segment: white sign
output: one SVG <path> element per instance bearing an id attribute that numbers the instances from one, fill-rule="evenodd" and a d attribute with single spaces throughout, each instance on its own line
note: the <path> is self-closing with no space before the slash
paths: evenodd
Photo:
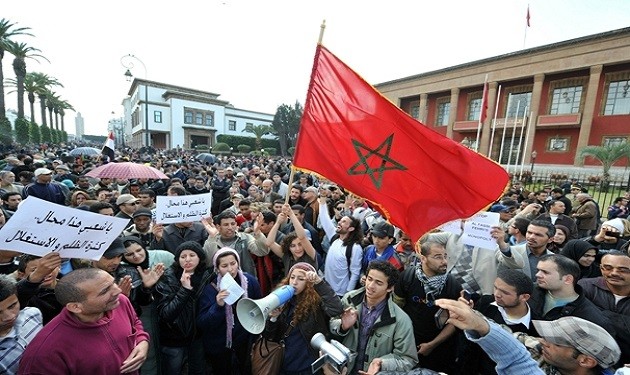
<path id="1" fill-rule="evenodd" d="M 459 235 L 462 233 L 462 221 L 461 219 L 457 219 L 446 223 L 442 225 L 439 229 L 445 232 L 449 232 L 454 234 Z"/>
<path id="2" fill-rule="evenodd" d="M 222 278 L 219 286 L 220 290 L 228 290 L 229 294 L 224 300 L 225 304 L 231 305 L 235 303 L 245 292 L 243 288 L 235 281 L 229 273 L 226 273 Z"/>
<path id="3" fill-rule="evenodd" d="M 480 212 L 465 222 L 464 227 L 464 231 L 462 235 L 462 242 L 467 245 L 475 246 L 484 249 L 488 249 L 495 250 L 497 247 L 496 239 L 492 238 L 490 232 L 493 226 L 498 226 L 500 218 L 499 213 L 489 212 Z"/>
<path id="4" fill-rule="evenodd" d="M 179 196 L 157 196 L 155 215 L 155 221 L 160 224 L 167 224 L 183 222 L 190 222 L 199 221 L 205 217 L 211 216 L 211 204 L 212 196 L 210 192 L 205 194 Z"/>
<path id="5" fill-rule="evenodd" d="M 62 258 L 75 258 L 99 260 L 115 238 L 119 236 L 129 223 L 128 219 L 112 217 L 59 205 L 29 195 L 20 205 L 18 210 L 0 230 L 0 248 L 4 250 L 12 250 L 32 255 L 43 256 L 51 252 L 58 252 Z"/>

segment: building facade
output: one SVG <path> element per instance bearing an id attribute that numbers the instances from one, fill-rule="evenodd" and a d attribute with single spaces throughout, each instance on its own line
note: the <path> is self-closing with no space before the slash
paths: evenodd
<path id="1" fill-rule="evenodd" d="M 630 27 L 516 52 L 382 83 L 374 86 L 387 98 L 425 125 L 454 140 L 462 143 L 503 164 L 513 165 L 531 163 L 533 158 L 537 163 L 580 166 L 585 162 L 578 155 L 579 150 L 588 145 L 604 145 L 628 142 L 630 137 Z M 487 99 L 487 117 L 479 127 L 483 101 L 484 82 L 488 82 Z M 623 159 L 615 166 L 627 166 L 629 160 Z M 587 159 L 586 164 L 597 165 L 595 161 Z"/>
<path id="2" fill-rule="evenodd" d="M 169 149 L 181 147 L 187 149 L 201 145 L 214 146 L 217 134 L 225 134 L 243 136 L 250 136 L 249 132 L 244 134 L 243 129 L 250 124 L 254 126 L 271 125 L 275 115 L 235 108 L 227 101 L 218 99 L 219 94 L 162 83 L 135 78 L 132 83 L 127 97 L 123 100 L 124 116 L 122 120 L 128 146 L 138 148 L 148 145 L 158 149 Z"/>

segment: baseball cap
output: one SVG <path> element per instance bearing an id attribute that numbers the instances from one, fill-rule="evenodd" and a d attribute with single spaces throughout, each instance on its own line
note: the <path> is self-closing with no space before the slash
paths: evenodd
<path id="1" fill-rule="evenodd" d="M 125 246 L 124 248 L 123 240 L 119 237 L 117 237 L 110 245 L 107 249 L 103 254 L 103 257 L 110 259 L 118 256 L 125 253 L 126 251 Z"/>
<path id="2" fill-rule="evenodd" d="M 123 194 L 119 196 L 116 201 L 116 205 L 121 205 L 123 204 L 130 203 L 138 201 L 139 200 L 132 195 L 130 194 Z"/>
<path id="3" fill-rule="evenodd" d="M 583 319 L 572 316 L 568 316 L 552 321 L 548 321 L 534 320 L 533 323 L 536 330 L 545 340 L 554 344 L 559 345 L 573 347 L 581 353 L 592 357 L 604 368 L 608 368 L 612 366 L 619 360 L 621 352 L 619 347 L 615 340 L 608 332 L 598 325 Z"/>
<path id="4" fill-rule="evenodd" d="M 132 216 L 132 218 L 140 217 L 141 216 L 145 216 L 152 217 L 152 213 L 150 209 L 144 208 L 140 208 L 136 210 Z"/>
<path id="5" fill-rule="evenodd" d="M 52 173 L 52 171 L 50 169 L 46 168 L 39 168 L 34 171 L 34 176 L 37 177 L 41 175 L 53 174 Z"/>
<path id="6" fill-rule="evenodd" d="M 236 177 L 245 177 L 245 174 L 241 172 L 240 172 L 236 174 Z"/>
<path id="7" fill-rule="evenodd" d="M 378 222 L 374 224 L 370 232 L 373 235 L 377 237 L 383 238 L 384 237 L 390 237 L 390 238 L 394 237 L 394 228 L 391 224 L 381 221 L 383 222 Z"/>
<path id="8" fill-rule="evenodd" d="M 56 165 L 55 169 L 61 169 L 67 171 L 69 171 L 70 170 L 68 166 L 64 164 L 61 164 L 57 166 Z"/>
<path id="9" fill-rule="evenodd" d="M 501 212 L 508 212 L 513 208 L 502 204 L 495 204 L 490 208 L 490 212 L 500 213 Z"/>
<path id="10" fill-rule="evenodd" d="M 317 194 L 318 194 L 318 190 L 317 188 L 313 186 L 310 186 L 305 189 L 304 188 L 304 192 L 311 192 Z"/>

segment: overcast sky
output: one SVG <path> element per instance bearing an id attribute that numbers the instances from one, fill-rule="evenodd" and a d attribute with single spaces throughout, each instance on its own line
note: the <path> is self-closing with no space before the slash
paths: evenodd
<path id="1" fill-rule="evenodd" d="M 327 20 L 323 44 L 370 83 L 374 84 L 528 48 L 630 26 L 630 0 L 489 0 L 485 1 L 445 0 L 438 1 L 410 0 L 373 1 L 369 0 L 277 0 L 129 1 L 113 0 L 100 2 L 60 0 L 56 1 L 3 1 L 0 16 L 30 30 L 36 36 L 18 39 L 38 49 L 51 62 L 27 60 L 27 71 L 40 71 L 56 78 L 66 87 L 55 90 L 84 117 L 86 134 L 104 135 L 113 111 L 117 117 L 122 116 L 122 101 L 129 89 L 120 60 L 125 54 L 134 54 L 145 63 L 149 80 L 216 93 L 236 107 L 273 114 L 280 104 L 304 103 L 321 22 Z M 7 53 L 3 60 L 4 78 L 14 78 L 11 55 Z M 64 120 L 68 131 L 74 133 L 74 112 L 69 112 Z M 9 95 L 6 99 L 7 108 L 17 108 L 15 96 Z M 527 4 L 530 8 L 531 24 L 525 37 Z M 132 73 L 144 79 L 144 70 L 139 65 Z"/>

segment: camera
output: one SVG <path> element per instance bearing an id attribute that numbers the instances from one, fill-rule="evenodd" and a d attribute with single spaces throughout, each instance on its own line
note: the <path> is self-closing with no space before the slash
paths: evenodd
<path id="1" fill-rule="evenodd" d="M 621 233 L 619 232 L 610 231 L 606 231 L 605 234 L 606 236 L 619 238 L 621 235 Z"/>
<path id="2" fill-rule="evenodd" d="M 311 364 L 312 373 L 317 373 L 326 363 L 330 364 L 335 373 L 340 374 L 343 369 L 348 363 L 356 354 L 351 352 L 349 349 L 342 344 L 334 340 L 327 342 L 325 336 L 321 333 L 316 333 L 311 340 L 311 346 L 323 353 L 321 357 Z"/>

